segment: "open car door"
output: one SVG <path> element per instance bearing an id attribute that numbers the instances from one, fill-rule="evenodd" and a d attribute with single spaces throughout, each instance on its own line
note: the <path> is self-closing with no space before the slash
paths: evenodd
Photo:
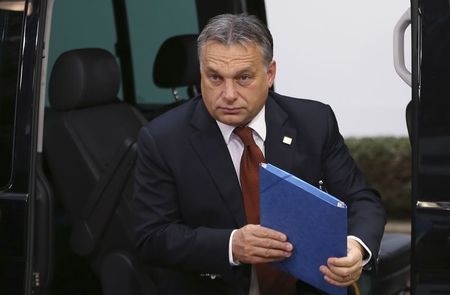
<path id="1" fill-rule="evenodd" d="M 35 248 L 34 237 L 35 227 L 36 182 L 37 140 L 38 101 L 40 66 L 40 60 L 42 47 L 41 36 L 43 20 L 41 12 L 44 6 L 45 1 L 36 0 L 18 1 L 8 1 L 0 0 L 0 294 L 31 294 L 33 288 L 40 284 L 40 276 L 33 259 Z"/>

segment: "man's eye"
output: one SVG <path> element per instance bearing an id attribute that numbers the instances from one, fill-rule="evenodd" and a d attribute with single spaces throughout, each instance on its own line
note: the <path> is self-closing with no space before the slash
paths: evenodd
<path id="1" fill-rule="evenodd" d="M 210 80 L 215 81 L 219 81 L 220 80 L 220 76 L 216 75 L 210 75 Z"/>
<path id="2" fill-rule="evenodd" d="M 250 75 L 246 74 L 243 75 L 240 75 L 238 78 L 238 82 L 239 84 L 244 86 L 249 84 L 250 82 L 251 84 L 252 78 Z"/>

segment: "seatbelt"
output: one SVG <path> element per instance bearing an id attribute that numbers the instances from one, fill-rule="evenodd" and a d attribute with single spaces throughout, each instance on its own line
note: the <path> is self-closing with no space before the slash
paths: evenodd
<path id="1" fill-rule="evenodd" d="M 84 256 L 92 253 L 95 249 L 106 228 L 107 225 L 115 211 L 134 169 L 137 151 L 137 142 L 130 139 L 126 139 L 114 158 L 115 160 L 101 176 L 83 209 L 81 220 L 74 224 L 73 230 L 71 234 L 70 241 L 72 248 L 77 254 Z"/>

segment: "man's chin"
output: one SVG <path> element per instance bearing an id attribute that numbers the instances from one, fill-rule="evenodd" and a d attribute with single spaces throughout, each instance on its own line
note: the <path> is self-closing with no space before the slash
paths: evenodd
<path id="1" fill-rule="evenodd" d="M 224 116 L 220 116 L 218 119 L 218 121 L 227 125 L 234 126 L 243 126 L 247 124 L 248 123 L 245 117 L 234 115 L 226 115 Z"/>

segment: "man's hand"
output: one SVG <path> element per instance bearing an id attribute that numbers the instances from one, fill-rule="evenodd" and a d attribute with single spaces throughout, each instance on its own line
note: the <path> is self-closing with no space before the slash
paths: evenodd
<path id="1" fill-rule="evenodd" d="M 233 236 L 232 247 L 233 259 L 242 263 L 252 264 L 272 262 L 281 260 L 291 256 L 293 248 L 292 244 L 287 241 L 287 236 L 284 234 L 274 230 L 257 225 L 250 224 L 238 229 Z"/>
<path id="2" fill-rule="evenodd" d="M 354 282 L 358 280 L 362 272 L 362 262 L 363 254 L 365 251 L 361 245 L 355 240 L 351 239 L 347 239 L 347 244 L 348 252 L 346 257 L 336 258 L 329 258 L 327 262 L 327 266 L 321 265 L 320 270 L 325 276 L 325 280 L 329 283 L 338 286 L 349 286 Z"/>

